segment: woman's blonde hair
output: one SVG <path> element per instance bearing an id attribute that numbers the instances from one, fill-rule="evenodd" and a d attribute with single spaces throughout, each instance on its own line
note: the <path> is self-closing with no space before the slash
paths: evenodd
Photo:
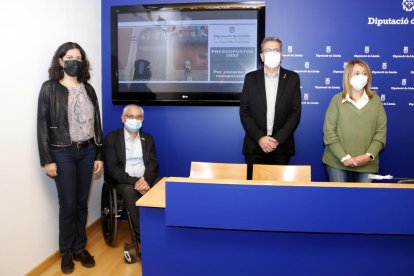
<path id="1" fill-rule="evenodd" d="M 352 76 L 352 72 L 355 65 L 357 64 L 361 66 L 365 69 L 368 78 L 366 86 L 364 88 L 367 95 L 370 99 L 372 98 L 375 93 L 375 92 L 371 90 L 372 76 L 372 74 L 369 66 L 365 61 L 358 59 L 354 60 L 352 60 L 347 63 L 344 70 L 342 88 L 343 86 L 342 97 L 344 99 L 348 93 L 349 95 L 351 91 L 350 79 Z"/>

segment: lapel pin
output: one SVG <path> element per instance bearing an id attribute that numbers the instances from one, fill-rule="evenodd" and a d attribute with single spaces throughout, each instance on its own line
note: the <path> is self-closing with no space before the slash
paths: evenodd
<path id="1" fill-rule="evenodd" d="M 285 80 L 287 76 L 286 72 L 283 76 L 283 77 Z"/>
<path id="2" fill-rule="evenodd" d="M 142 139 L 140 140 L 145 141 L 145 138 L 143 137 L 140 138 Z"/>

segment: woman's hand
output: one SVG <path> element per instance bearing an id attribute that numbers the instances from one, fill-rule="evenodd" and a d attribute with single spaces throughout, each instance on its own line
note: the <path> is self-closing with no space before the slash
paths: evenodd
<path id="1" fill-rule="evenodd" d="M 350 167 L 354 167 L 359 165 L 355 162 L 354 157 L 353 159 L 352 157 L 342 162 L 345 165 L 343 166 Z"/>
<path id="2" fill-rule="evenodd" d="M 343 164 L 347 167 L 357 167 L 362 166 L 369 162 L 371 160 L 369 156 L 370 155 L 364 154 L 356 157 L 352 157 L 344 161 Z"/>
<path id="3" fill-rule="evenodd" d="M 358 166 L 362 166 L 366 164 L 370 161 L 371 161 L 371 158 L 366 154 L 362 154 L 364 155 L 360 155 L 356 157 L 354 157 L 354 160 L 357 165 Z"/>
<path id="4" fill-rule="evenodd" d="M 103 161 L 97 160 L 95 161 L 94 162 L 94 169 L 93 173 L 95 176 L 100 174 L 102 171 L 103 165 Z"/>
<path id="5" fill-rule="evenodd" d="M 57 167 L 56 163 L 49 163 L 51 164 L 46 164 L 44 167 L 44 171 L 48 176 L 53 177 L 57 176 L 58 175 L 57 172 Z"/>

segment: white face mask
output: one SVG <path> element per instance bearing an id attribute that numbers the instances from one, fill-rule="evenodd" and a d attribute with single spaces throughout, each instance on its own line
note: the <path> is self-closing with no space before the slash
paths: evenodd
<path id="1" fill-rule="evenodd" d="M 358 91 L 362 89 L 366 86 L 368 78 L 366 75 L 355 75 L 357 76 L 353 76 L 350 81 L 350 85 L 356 90 Z"/>
<path id="2" fill-rule="evenodd" d="M 281 54 L 276 52 L 267 52 L 269 53 L 264 53 L 264 63 L 267 67 L 271 68 L 275 68 L 279 66 L 280 64 L 281 58 Z"/>
<path id="3" fill-rule="evenodd" d="M 126 129 L 132 132 L 136 132 L 141 128 L 142 124 L 142 120 L 130 119 L 126 119 L 124 125 Z"/>

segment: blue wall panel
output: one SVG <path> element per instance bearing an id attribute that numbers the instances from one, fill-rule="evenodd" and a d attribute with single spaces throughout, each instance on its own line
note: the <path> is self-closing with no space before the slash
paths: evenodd
<path id="1" fill-rule="evenodd" d="M 326 177 L 321 161 L 323 152 L 322 129 L 325 111 L 332 96 L 341 91 L 343 63 L 358 56 L 367 61 L 375 72 L 373 76 L 373 85 L 383 99 L 388 118 L 388 143 L 381 156 L 380 173 L 403 177 L 412 177 L 412 162 L 407 163 L 402 161 L 404 157 L 414 156 L 414 149 L 410 137 L 414 137 L 414 125 L 411 121 L 414 110 L 414 24 L 414 11 L 404 11 L 402 7 L 403 0 L 381 2 L 380 6 L 377 1 L 363 1 L 355 0 L 336 2 L 325 0 L 316 1 L 294 0 L 266 1 L 266 35 L 279 36 L 283 41 L 283 50 L 286 55 L 281 65 L 288 69 L 295 70 L 301 75 L 303 100 L 303 112 L 301 122 L 296 132 L 297 155 L 292 158 L 291 164 L 310 164 L 312 168 L 312 181 L 325 181 Z M 243 129 L 240 122 L 237 107 L 179 106 L 144 106 L 146 112 L 144 130 L 154 134 L 162 176 L 189 176 L 190 161 L 235 162 L 243 162 L 242 147 Z M 110 6 L 117 5 L 179 3 L 187 3 L 192 1 L 162 0 L 143 1 L 123 0 L 104 0 L 102 4 L 102 77 L 103 125 L 105 134 L 112 130 L 121 126 L 120 121 L 121 106 L 114 106 L 111 101 L 110 50 Z M 370 23 L 375 19 L 389 19 L 408 19 L 400 24 L 378 26 Z"/>

